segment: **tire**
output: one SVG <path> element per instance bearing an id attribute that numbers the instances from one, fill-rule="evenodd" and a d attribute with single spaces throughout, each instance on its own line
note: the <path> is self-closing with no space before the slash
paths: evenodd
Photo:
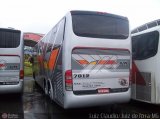
<path id="1" fill-rule="evenodd" d="M 44 92 L 47 97 L 48 93 L 48 87 L 46 82 L 45 81 L 44 79 Z"/>
<path id="2" fill-rule="evenodd" d="M 52 93 L 52 89 L 50 83 L 48 81 L 48 95 L 51 100 L 53 99 Z"/>

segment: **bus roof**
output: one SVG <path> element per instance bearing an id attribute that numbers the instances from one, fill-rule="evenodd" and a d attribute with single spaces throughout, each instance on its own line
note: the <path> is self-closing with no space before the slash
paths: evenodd
<path id="1" fill-rule="evenodd" d="M 0 31 L 5 31 L 10 32 L 14 31 L 15 32 L 20 32 L 22 31 L 12 28 L 0 28 Z"/>
<path id="2" fill-rule="evenodd" d="M 131 34 L 137 33 L 151 28 L 158 26 L 160 26 L 160 19 L 156 20 L 155 20 L 144 24 L 136 28 L 131 31 Z"/>
<path id="3" fill-rule="evenodd" d="M 128 20 L 128 18 L 123 16 L 113 14 L 105 12 L 91 11 L 85 11 L 75 10 L 70 12 L 72 13 L 70 14 L 74 14 L 72 15 L 77 14 L 81 14 L 88 15 L 86 14 L 93 15 L 102 15 L 107 16 L 114 17 L 126 20 Z"/>

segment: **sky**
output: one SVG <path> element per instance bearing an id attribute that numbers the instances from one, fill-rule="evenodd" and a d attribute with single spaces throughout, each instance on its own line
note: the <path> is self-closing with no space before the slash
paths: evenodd
<path id="1" fill-rule="evenodd" d="M 138 26 L 151 21 L 158 19 L 160 19 L 160 0 L 0 0 L 0 27 L 10 27 L 21 30 L 24 32 L 30 32 L 46 34 L 68 11 L 73 10 L 82 10 L 97 11 L 110 13 L 128 17 L 130 24 L 130 28 L 131 30 Z"/>

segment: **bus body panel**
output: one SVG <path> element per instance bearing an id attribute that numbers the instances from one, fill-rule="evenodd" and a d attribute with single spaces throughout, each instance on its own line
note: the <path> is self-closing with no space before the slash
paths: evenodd
<path id="1" fill-rule="evenodd" d="M 0 66 L 1 64 L 0 69 L 0 74 L 2 75 L 0 75 L 2 79 L 0 79 L 0 82 L 6 83 L 9 82 L 7 83 L 12 82 L 19 82 L 19 76 L 20 64 L 20 60 L 19 56 L 0 56 Z"/>
<path id="2" fill-rule="evenodd" d="M 154 80 L 152 82 L 152 87 L 153 85 L 152 90 L 154 91 L 152 95 L 153 98 L 154 96 L 154 102 L 155 100 L 156 104 L 160 104 L 160 82 L 159 78 L 160 76 L 159 69 L 160 65 L 159 61 L 160 57 L 160 50 L 158 49 L 157 55 L 156 58 L 156 62 L 155 60 L 156 64 L 155 69 L 155 73 L 152 71 L 155 75 L 154 76 Z M 160 46 L 160 37 L 159 37 L 159 41 L 158 46 Z M 158 31 L 159 32 L 159 36 L 160 36 L 160 27 Z"/>
<path id="3" fill-rule="evenodd" d="M 66 97 L 65 95 L 64 99 L 65 97 L 64 102 L 65 100 L 64 105 L 63 107 L 66 109 L 71 108 L 84 107 L 99 106 L 104 106 L 108 104 L 112 104 L 119 103 L 129 102 L 131 94 L 130 96 L 130 93 L 131 89 L 130 88 L 127 92 L 119 93 L 104 94 L 96 95 L 83 95 L 77 96 L 72 93 L 74 92 L 66 92 Z"/>
<path id="4" fill-rule="evenodd" d="M 14 85 L 1 85 L 0 88 L 0 93 L 2 94 L 15 93 L 23 93 L 23 87 L 24 83 L 21 79 L 18 84 Z"/>
<path id="5" fill-rule="evenodd" d="M 132 71 L 132 99 L 149 103 L 158 104 L 160 104 L 160 87 L 159 89 L 160 82 L 159 78 L 160 76 L 159 71 L 160 63 L 159 65 L 160 52 L 158 46 L 159 48 L 160 42 L 160 36 L 159 38 L 160 32 L 160 26 L 155 26 L 151 28 L 149 28 L 149 27 L 144 30 L 132 34 L 133 54 Z M 143 48 L 146 50 L 135 51 L 135 49 L 134 48 L 139 44 L 140 44 L 142 50 Z M 142 53 L 141 54 L 141 55 L 134 57 L 135 53 L 137 53 L 137 51 Z M 146 49 L 147 48 L 152 48 L 150 52 L 148 51 L 151 49 Z M 147 26 L 151 23 L 147 23 L 146 26 Z M 137 45 L 136 46 L 133 42 L 137 43 Z M 152 21 L 156 23 L 158 21 Z M 148 44 L 146 43 L 144 42 L 148 42 Z M 143 43 L 144 44 L 146 45 L 143 46 Z M 143 53 L 147 52 L 146 53 L 146 54 Z M 140 28 L 142 27 L 137 27 Z M 150 41 L 150 45 L 149 43 Z"/>
<path id="6" fill-rule="evenodd" d="M 109 91 L 110 93 L 115 91 L 118 92 L 122 89 L 127 88 L 123 91 L 127 91 L 129 86 L 130 64 L 130 53 L 127 51 L 103 49 L 87 48 L 77 48 L 72 51 L 72 70 L 73 76 L 72 74 L 73 80 L 73 92 L 76 94 L 81 94 L 92 93 L 96 94 L 101 93 L 101 88 L 105 91 Z"/>
<path id="7" fill-rule="evenodd" d="M 59 55 L 57 57 L 57 61 L 53 75 L 51 79 L 51 81 L 53 89 L 53 98 L 56 102 L 62 106 L 64 105 L 64 93 L 63 84 L 64 86 L 63 81 L 63 70 L 62 66 L 63 68 L 62 63 L 63 65 L 62 60 L 62 54 L 63 52 L 61 48 L 63 47 L 61 45 L 59 48 Z"/>
<path id="8" fill-rule="evenodd" d="M 134 62 L 133 66 L 133 70 L 132 77 L 135 77 L 132 80 L 132 98 L 138 100 L 146 101 L 150 102 L 154 102 L 155 100 L 155 93 L 156 89 L 155 84 L 155 73 L 154 71 L 156 66 L 156 62 L 155 58 L 151 58 L 150 60 L 138 62 L 136 61 L 132 61 Z M 139 70 L 135 70 L 134 72 L 134 69 L 138 69 Z M 148 65 L 150 65 L 149 69 L 148 66 Z"/>
<path id="9" fill-rule="evenodd" d="M 43 60 L 42 59 L 43 64 L 42 64 L 45 73 L 39 73 L 35 79 L 39 83 L 41 79 L 42 84 L 41 85 L 45 92 L 45 88 L 44 83 L 48 82 L 46 87 L 47 87 L 48 92 L 46 92 L 50 97 L 52 99 L 60 105 L 65 108 L 69 108 L 84 107 L 115 103 L 128 102 L 130 99 L 130 78 L 129 80 L 131 65 L 131 48 L 130 33 L 127 38 L 123 39 L 101 38 L 85 37 L 77 36 L 73 31 L 72 15 L 70 11 L 65 17 L 65 23 L 62 19 L 38 44 L 40 46 L 37 51 L 38 51 L 36 55 L 41 55 Z M 88 74 L 87 70 L 81 70 L 82 66 L 81 66 L 75 61 L 78 54 L 81 53 L 84 55 L 88 55 L 87 58 L 85 59 L 89 59 L 88 57 L 97 57 L 96 54 L 102 57 L 108 57 L 116 61 L 109 61 L 112 65 L 104 68 L 102 64 L 101 65 L 103 68 L 102 72 L 95 74 L 94 72 L 89 73 L 90 77 L 88 80 L 86 77 Z M 87 85 L 91 83 L 100 83 L 94 85 L 98 87 L 90 88 L 95 90 L 99 89 L 98 92 L 100 93 L 94 93 L 77 95 L 74 90 L 79 91 L 83 90 L 86 91 L 81 84 L 78 86 L 76 85 L 80 83 L 88 83 Z M 69 90 L 66 88 L 67 82 L 66 78 L 72 78 L 73 84 Z M 74 74 L 78 74 L 85 75 L 81 80 L 74 78 Z M 105 92 L 110 88 L 114 88 L 117 90 L 112 90 L 112 92 Z M 46 46 L 46 50 L 40 52 L 38 50 Z M 39 59 L 35 55 L 36 62 Z M 37 78 L 39 74 L 40 74 L 41 78 Z M 44 39 L 49 38 L 48 41 Z M 40 43 L 44 41 L 46 43 Z M 94 62 L 90 63 L 94 65 Z M 98 71 L 97 69 L 92 71 Z M 69 74 L 69 77 L 65 77 Z M 47 55 L 47 50 L 49 51 Z M 84 73 L 80 72 L 84 71 Z"/>
<path id="10" fill-rule="evenodd" d="M 1 40 L 0 38 L 2 44 L 1 43 L 0 50 L 2 51 L 0 54 L 0 93 L 2 94 L 15 93 L 19 93 L 19 94 L 23 93 L 23 82 L 24 74 L 23 57 L 23 48 L 24 50 L 23 44 L 24 46 L 23 39 L 23 33 L 20 32 L 20 31 L 12 29 L 0 29 L 0 32 L 2 32 L 4 33 L 1 33 Z M 7 48 L 3 47 L 5 45 L 1 45 L 3 44 L 3 36 L 5 33 L 6 32 L 8 32 L 8 34 L 6 34 L 6 38 L 10 36 L 11 41 L 7 44 L 11 44 L 7 46 L 5 43 L 6 47 Z M 13 42 L 18 42 L 19 40 L 19 43 L 14 48 L 15 43 Z M 17 33 L 17 36 L 16 34 L 11 36 L 10 35 L 9 33 Z M 14 41 L 11 40 L 16 40 Z"/>
<path id="11" fill-rule="evenodd" d="M 65 26 L 65 17 L 53 28 L 52 28 L 50 32 L 35 46 L 34 50 L 37 52 L 34 57 L 34 68 L 33 66 L 34 71 L 35 79 L 38 84 L 45 90 L 45 88 L 48 88 L 46 92 L 47 93 L 45 94 L 50 93 L 50 98 L 52 99 L 61 105 L 63 105 L 64 100 L 63 93 L 64 92 L 63 87 L 62 66 L 62 54 L 64 34 Z"/>

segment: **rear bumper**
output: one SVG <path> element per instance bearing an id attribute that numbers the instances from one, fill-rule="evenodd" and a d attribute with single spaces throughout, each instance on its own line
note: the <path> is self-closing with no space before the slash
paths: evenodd
<path id="1" fill-rule="evenodd" d="M 121 103 L 125 103 L 130 101 L 131 97 L 131 89 L 127 90 L 129 91 L 118 93 L 103 94 L 91 95 L 80 95 L 78 96 L 73 94 L 73 92 L 66 92 L 66 94 L 64 100 L 64 107 L 65 109 L 70 108 L 88 107 L 93 106 L 98 106 L 110 104 Z"/>
<path id="2" fill-rule="evenodd" d="M 16 85 L 0 85 L 0 94 L 14 93 L 23 93 L 23 80 L 20 80 L 18 84 Z"/>

